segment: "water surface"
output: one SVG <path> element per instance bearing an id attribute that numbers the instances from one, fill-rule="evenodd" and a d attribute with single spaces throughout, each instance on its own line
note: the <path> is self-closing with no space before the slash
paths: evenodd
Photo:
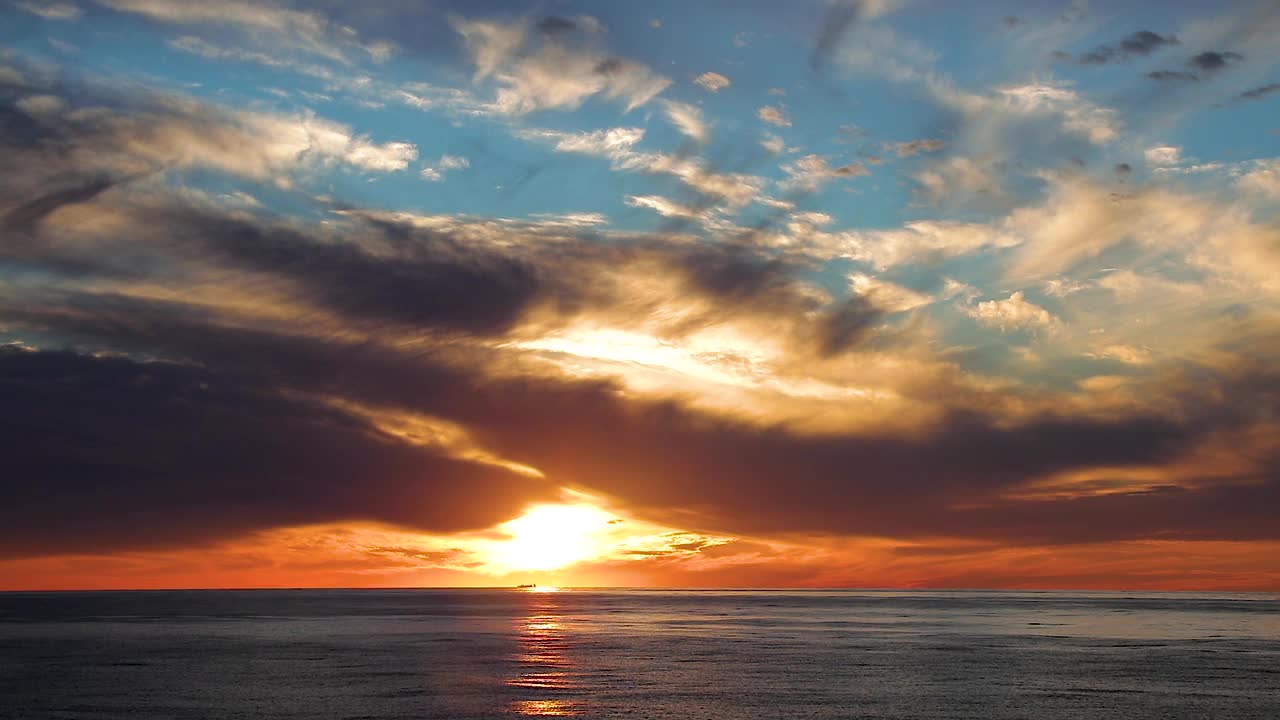
<path id="1" fill-rule="evenodd" d="M 887 591 L 670 591 L 586 590 L 534 593 L 501 590 L 299 590 L 0 594 L 0 718 L 421 719 L 505 718 L 535 715 L 593 718 L 1037 718 L 1280 718 L 1280 596 L 1255 594 Z"/>

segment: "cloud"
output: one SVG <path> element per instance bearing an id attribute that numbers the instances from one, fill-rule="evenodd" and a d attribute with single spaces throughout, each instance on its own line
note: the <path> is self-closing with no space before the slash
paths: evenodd
<path id="1" fill-rule="evenodd" d="M 829 165 L 826 159 L 817 155 L 811 154 L 782 165 L 782 170 L 789 177 L 779 185 L 786 191 L 797 190 L 805 192 L 814 192 L 831 179 L 868 175 L 869 171 L 860 163 L 852 163 L 836 167 Z"/>
<path id="2" fill-rule="evenodd" d="M 1272 83 L 1261 86 L 1242 92 L 1233 99 L 1237 102 L 1244 102 L 1260 100 L 1272 94 L 1280 91 L 1280 83 Z"/>
<path id="3" fill-rule="evenodd" d="M 423 178 L 431 182 L 439 182 L 444 180 L 445 176 L 449 171 L 469 168 L 470 162 L 466 157 L 443 154 L 434 166 L 426 166 L 421 169 L 420 174 Z"/>
<path id="4" fill-rule="evenodd" d="M 28 173 L 54 175 L 59 167 L 70 163 L 93 168 L 99 173 L 133 176 L 173 169 L 201 168 L 289 185 L 295 172 L 310 167 L 343 166 L 370 172 L 394 172 L 406 169 L 419 153 L 415 145 L 405 142 L 378 143 L 346 126 L 308 112 L 290 115 L 231 110 L 180 95 L 164 93 L 146 93 L 114 99 L 118 110 L 92 106 L 93 88 L 77 92 L 77 108 L 55 92 L 16 101 L 18 110 L 37 111 L 29 132 L 44 138 L 76 137 L 78 142 L 61 155 L 49 154 L 38 142 L 21 142 L 13 150 Z"/>
<path id="5" fill-rule="evenodd" d="M 1199 80 L 1199 76 L 1194 73 L 1179 71 L 1159 70 L 1146 73 L 1146 77 L 1152 80 L 1164 82 L 1193 82 Z"/>
<path id="6" fill-rule="evenodd" d="M 1180 255 L 1187 266 L 1246 287 L 1277 288 L 1271 276 L 1280 265 L 1280 234 L 1263 223 L 1255 222 L 1246 206 L 1220 205 L 1196 196 L 1159 187 L 1141 188 L 1121 195 L 1083 178 L 1063 178 L 1055 182 L 1043 205 L 1018 209 L 1010 214 L 1002 225 L 1024 240 L 1010 263 L 1008 277 L 1015 280 L 1058 275 L 1091 262 L 1116 247 L 1129 246 L 1142 257 L 1156 258 L 1169 253 Z"/>
<path id="7" fill-rule="evenodd" d="M 826 251 L 838 256 L 867 262 L 880 270 L 909 263 L 934 261 L 939 258 L 957 257 L 983 250 L 992 250 L 1016 246 L 1022 241 L 1018 236 L 1003 229 L 982 224 L 950 221 L 915 221 L 895 229 L 863 232 L 849 231 L 820 236 L 818 240 Z"/>
<path id="8" fill-rule="evenodd" d="M 918 184 L 922 196 L 931 203 L 946 203 L 961 198 L 976 196 L 989 198 L 1001 196 L 1003 191 L 998 178 L 992 167 L 972 158 L 956 156 L 936 163 L 912 176 Z"/>
<path id="9" fill-rule="evenodd" d="M 875 276 L 862 273 L 854 273 L 849 276 L 850 287 L 857 295 L 866 297 L 877 307 L 887 312 L 905 312 L 934 302 L 929 296 Z"/>
<path id="10" fill-rule="evenodd" d="M 1246 192 L 1273 199 L 1280 200 L 1280 160 L 1271 160 L 1248 172 L 1241 176 L 1237 182 L 1237 187 Z"/>
<path id="11" fill-rule="evenodd" d="M 525 502 L 554 497 L 546 483 L 497 467 L 451 458 L 435 448 L 415 446 L 380 432 L 368 422 L 326 404 L 322 398 L 290 397 L 259 381 L 186 365 L 77 354 L 0 350 L 0 392 L 7 415 L 23 418 L 0 438 L 7 460 L 0 552 L 7 555 L 196 544 L 273 527 L 348 520 L 374 520 L 442 532 L 486 527 L 514 515 Z"/>
<path id="12" fill-rule="evenodd" d="M 1141 30 L 1131 34 L 1115 45 L 1101 45 L 1091 52 L 1081 55 L 1076 59 L 1080 64 L 1097 65 L 1128 60 L 1135 56 L 1148 56 L 1158 50 L 1171 45 L 1176 45 L 1180 43 L 1176 36 L 1163 36 L 1148 30 Z"/>
<path id="13" fill-rule="evenodd" d="M 83 12 L 79 6 L 69 2 L 60 2 L 45 0 L 23 0 L 16 3 L 16 7 L 49 20 L 78 20 Z"/>
<path id="14" fill-rule="evenodd" d="M 1144 151 L 1144 159 L 1148 165 L 1159 166 L 1169 166 L 1178 165 L 1181 161 L 1181 148 L 1174 146 L 1154 146 Z"/>
<path id="15" fill-rule="evenodd" d="M 1193 56 L 1186 62 L 1194 71 L 1159 70 L 1146 73 L 1146 77 L 1153 80 L 1168 82 L 1195 82 L 1211 77 L 1218 72 L 1241 62 L 1245 58 L 1241 54 L 1229 51 L 1206 51 Z"/>
<path id="16" fill-rule="evenodd" d="M 1006 108 L 1023 115 L 1060 114 L 1063 130 L 1083 137 L 1093 144 L 1103 144 L 1115 140 L 1119 134 L 1119 123 L 1115 112 L 1111 109 L 1098 106 L 1085 100 L 1072 90 L 1059 86 L 1047 84 L 1027 84 L 1001 88 L 999 96 Z"/>
<path id="17" fill-rule="evenodd" d="M 695 84 L 699 85 L 710 92 L 715 93 L 730 86 L 731 82 L 729 78 L 721 74 L 714 72 L 705 72 L 694 79 Z"/>
<path id="18" fill-rule="evenodd" d="M 677 203 L 659 196 L 632 196 L 625 197 L 626 204 L 632 207 L 639 207 L 649 209 L 665 217 L 677 218 L 693 220 L 702 218 L 704 214 L 702 210 Z"/>
<path id="19" fill-rule="evenodd" d="M 1227 52 L 1207 51 L 1193 56 L 1188 62 L 1188 64 L 1204 72 L 1215 72 L 1242 61 L 1244 57 L 1237 53 L 1228 51 Z"/>
<path id="20" fill-rule="evenodd" d="M 764 122 L 780 127 L 790 127 L 792 123 L 790 119 L 785 112 L 780 106 L 763 106 L 757 110 L 757 116 Z"/>
<path id="21" fill-rule="evenodd" d="M 329 68 L 311 63 L 299 62 L 290 58 L 284 58 L 253 50 L 223 47 L 197 37 L 189 36 L 182 36 L 168 41 L 168 46 L 210 60 L 231 60 L 239 62 L 249 62 L 275 68 L 286 68 L 327 81 L 334 82 L 338 81 L 339 75 Z"/>
<path id="22" fill-rule="evenodd" d="M 518 131 L 517 136 L 524 139 L 551 143 L 557 151 L 599 156 L 609 159 L 613 168 L 622 171 L 640 171 L 653 174 L 672 176 L 701 195 L 717 199 L 736 209 L 757 199 L 764 183 L 760 177 L 737 173 L 720 173 L 707 169 L 700 158 L 639 151 L 633 148 L 644 138 L 644 130 L 637 128 L 612 128 L 580 133 L 530 129 Z"/>
<path id="23" fill-rule="evenodd" d="M 851 229 L 814 208 L 762 208 L 767 222 L 737 228 L 723 214 L 758 201 L 770 181 L 697 157 L 651 151 L 637 126 L 578 132 L 514 126 L 514 136 L 650 177 L 625 177 L 624 203 L 671 218 L 675 231 L 632 232 L 593 212 L 506 218 L 385 211 L 287 190 L 323 169 L 392 170 L 416 164 L 417 148 L 312 115 L 240 111 L 167 93 L 109 90 L 88 81 L 77 93 L 33 84 L 0 100 L 0 310 L 6 336 L 77 352 L 0 351 L 0 404 L 18 430 L 4 436 L 0 546 L 10 555 L 199 545 L 317 523 L 388 524 L 419 534 L 488 527 L 569 486 L 599 493 L 647 518 L 739 536 L 873 536 L 923 544 L 937 537 L 1013 545 L 1089 543 L 1122 539 L 1277 539 L 1275 417 L 1280 410 L 1273 311 L 1280 244 L 1265 209 L 1269 165 L 1241 166 L 1229 200 L 1127 180 L 1117 193 L 1111 158 L 1087 172 L 1037 174 L 1035 202 L 980 222 L 939 219 Z M 1100 143 L 1087 98 L 956 94 L 962 128 L 946 141 L 958 154 L 914 161 L 946 183 L 1000 170 L 1019 156 L 969 152 L 986 138 L 1013 143 L 1069 134 L 1074 149 Z M 525 24 L 522 48 L 498 58 L 481 82 L 494 82 L 547 43 L 590 55 L 601 31 L 578 17 Z M 866 169 L 800 150 L 780 161 L 799 190 Z M 1124 288 L 1170 277 L 1202 302 L 1189 314 L 1155 290 Z M 1038 370 L 1003 337 L 999 331 L 1033 331 Z M 380 554 L 413 560 L 411 542 L 366 542 Z M 1149 325 L 1188 329 L 1176 343 L 1150 342 Z M 701 552 L 700 539 L 684 539 L 649 552 Z M 212 189 L 179 174 L 191 168 L 219 172 Z M 1027 289 L 985 292 L 951 278 Z M 430 163 L 440 174 L 463 163 L 448 155 Z M 1040 302 L 1039 289 L 1056 280 L 1061 291 Z M 658 180 L 696 199 L 647 188 Z M 252 192 L 262 203 L 232 202 L 238 192 Z M 1107 271 L 1121 262 L 1145 272 Z M 1200 330 L 1212 313 L 1215 336 Z"/>
<path id="24" fill-rule="evenodd" d="M 1020 329 L 1053 328 L 1058 324 L 1058 320 L 1045 309 L 1026 300 L 1021 291 L 1015 291 L 1007 299 L 980 302 L 965 311 L 972 317 L 984 324 L 997 327 L 1004 331 Z"/>
<path id="25" fill-rule="evenodd" d="M 900 157 L 908 157 L 923 153 L 927 153 L 936 152 L 942 149 L 945 145 L 944 141 L 937 139 L 921 139 L 904 142 L 888 143 L 883 147 L 894 152 Z"/>
<path id="26" fill-rule="evenodd" d="M 809 61 L 811 69 L 818 70 L 825 66 L 841 42 L 859 23 L 884 14 L 889 8 L 889 4 L 883 0 L 833 0 L 818 27 Z"/>
<path id="27" fill-rule="evenodd" d="M 672 101 L 664 101 L 663 105 L 668 117 L 680 132 L 694 140 L 701 143 L 706 141 L 708 137 L 708 129 L 700 109 L 689 104 Z"/>
<path id="28" fill-rule="evenodd" d="M 594 46 L 603 28 L 593 19 L 582 17 L 552 33 L 531 34 L 527 21 L 506 22 L 451 18 L 452 27 L 463 37 L 475 69 L 476 81 L 492 79 L 498 87 L 491 109 L 501 114 L 520 115 L 547 109 L 574 110 L 594 96 L 623 101 L 627 111 L 644 105 L 670 85 L 671 80 L 636 62 L 607 55 Z M 575 45 L 565 44 L 573 40 L 579 41 Z"/>
<path id="29" fill-rule="evenodd" d="M 194 3 L 177 0 L 96 0 L 101 4 L 114 10 L 142 15 L 152 20 L 181 25 L 204 26 L 231 26 L 246 32 L 262 46 L 280 46 L 300 50 L 345 63 L 352 62 L 352 51 L 375 61 L 384 61 L 392 52 L 392 47 L 386 42 L 362 42 L 352 28 L 334 23 L 320 13 L 240 0 L 210 0 Z"/>

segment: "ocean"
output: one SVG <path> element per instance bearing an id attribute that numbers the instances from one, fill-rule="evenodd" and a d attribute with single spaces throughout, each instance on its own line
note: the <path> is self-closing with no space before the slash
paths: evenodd
<path id="1" fill-rule="evenodd" d="M 794 718 L 1024 718 L 1036 720 L 1122 718 L 1280 718 L 1280 596 L 1255 594 L 915 591 L 418 590 L 410 589 L 28 593 L 0 593 L 0 717 L 7 719 L 81 718 L 180 719 L 450 719 L 549 716 L 728 720 Z"/>

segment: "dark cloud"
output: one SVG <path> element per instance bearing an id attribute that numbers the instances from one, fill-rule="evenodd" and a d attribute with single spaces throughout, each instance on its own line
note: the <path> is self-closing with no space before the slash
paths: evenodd
<path id="1" fill-rule="evenodd" d="M 572 20 L 558 16 L 546 16 L 539 20 L 536 26 L 539 31 L 545 34 L 551 35 L 572 32 L 578 28 L 577 24 Z"/>
<path id="2" fill-rule="evenodd" d="M 1099 46 L 1093 51 L 1080 55 L 1076 60 L 1079 64 L 1098 65 L 1128 60 L 1135 56 L 1147 56 L 1164 47 L 1180 44 L 1176 36 L 1164 36 L 1148 30 L 1141 30 L 1133 33 L 1114 45 L 1108 44 Z"/>
<path id="3" fill-rule="evenodd" d="M 32 231 L 44 218 L 65 206 L 87 202 L 117 184 L 117 180 L 105 177 L 87 179 L 84 183 L 51 191 L 24 203 L 6 212 L 0 219 L 0 231 L 25 233 Z"/>
<path id="4" fill-rule="evenodd" d="M 1235 101 L 1242 102 L 1260 100 L 1272 94 L 1280 91 L 1280 83 L 1272 83 L 1252 89 L 1243 92 L 1236 96 Z"/>
<path id="5" fill-rule="evenodd" d="M 1146 78 L 1157 81 L 1167 81 L 1184 82 L 1189 81 L 1193 82 L 1199 80 L 1199 76 L 1194 73 L 1189 72 L 1165 70 L 1151 71 L 1146 74 Z"/>
<path id="6" fill-rule="evenodd" d="M 819 24 L 810 58 L 810 67 L 816 71 L 825 67 L 841 41 L 865 17 L 866 5 L 865 0 L 835 0 Z"/>
<path id="7" fill-rule="evenodd" d="M 833 356 L 849 350 L 867 338 L 877 320 L 883 316 L 883 312 L 864 297 L 853 297 L 837 305 L 823 315 L 818 327 L 818 351 L 825 356 Z"/>
<path id="8" fill-rule="evenodd" d="M 1243 60 L 1243 56 L 1237 53 L 1229 51 L 1225 52 L 1207 51 L 1195 55 L 1187 63 L 1205 72 L 1215 72 Z"/>
<path id="9" fill-rule="evenodd" d="M 939 139 L 933 139 L 927 138 L 903 142 L 889 143 L 885 147 L 894 152 L 900 157 L 908 157 L 923 153 L 929 153 L 939 151 L 945 147 L 945 142 Z"/>
<path id="10" fill-rule="evenodd" d="M 381 433 L 364 420 L 328 405 L 322 397 L 285 396 L 275 387 L 249 377 L 192 366 L 61 352 L 36 352 L 0 347 L 0 450 L 5 458 L 0 507 L 0 553 L 16 554 L 192 544 L 266 528 L 322 522 L 372 520 L 446 532 L 488 526 L 514 515 L 525 501 L 551 497 L 549 484 L 504 469 L 446 457 L 438 450 L 416 447 Z"/>
<path id="11" fill-rule="evenodd" d="M 1013 422 L 980 412 L 956 410 L 923 432 L 906 435 L 872 431 L 812 435 L 736 421 L 691 410 L 674 401 L 647 400 L 622 393 L 613 383 L 538 376 L 494 376 L 480 363 L 439 351 L 406 353 L 385 347 L 208 326 L 174 307 L 134 301 L 114 304 L 97 297 L 59 303 L 81 311 L 52 310 L 39 319 L 58 322 L 63 331 L 135 351 L 167 350 L 224 370 L 229 377 L 256 378 L 249 387 L 278 387 L 289 396 L 338 397 L 365 404 L 424 413 L 462 424 L 484 448 L 547 472 L 549 480 L 607 493 L 643 515 L 665 520 L 672 507 L 687 523 L 690 511 L 698 513 L 707 529 L 748 533 L 807 531 L 916 537 L 941 535 L 1021 542 L 1073 542 L 1142 537 L 1229 538 L 1277 537 L 1278 531 L 1259 509 L 1280 490 L 1276 461 L 1234 485 L 1212 484 L 1203 490 L 1164 489 L 1078 500 L 1024 501 L 1002 499 L 1005 492 L 1046 474 L 1090 467 L 1122 468 L 1171 461 L 1194 444 L 1280 411 L 1280 379 L 1264 369 L 1227 376 L 1187 395 L 1179 412 L 1100 419 L 1044 415 Z M 75 426 L 71 435 L 49 434 L 46 446 L 74 450 L 83 435 L 93 448 L 101 444 Z M 77 417 L 75 393 L 44 406 Z M 1256 400 L 1247 408 L 1222 401 L 1242 393 Z M 388 511 L 387 521 L 414 522 Z M 248 424 L 245 431 L 263 431 L 264 424 Z M 262 423 L 277 422 L 278 413 L 268 413 Z M 129 445 L 128 457 L 146 456 Z M 24 476 L 43 472 L 38 462 Z M 25 318 L 6 308 L 16 323 Z"/>

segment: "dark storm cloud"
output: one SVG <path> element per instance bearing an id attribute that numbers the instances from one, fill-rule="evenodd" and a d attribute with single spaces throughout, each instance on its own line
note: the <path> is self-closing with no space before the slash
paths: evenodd
<path id="1" fill-rule="evenodd" d="M 374 520 L 445 532 L 489 526 L 514 514 L 524 501 L 550 497 L 549 484 L 500 468 L 450 458 L 382 434 L 365 421 L 313 399 L 285 395 L 250 378 L 191 366 L 60 352 L 39 352 L 0 347 L 0 444 L 5 470 L 0 486 L 0 554 L 18 554 L 191 544 L 279 526 L 348 520 Z"/>
<path id="2" fill-rule="evenodd" d="M 1142 30 L 1133 33 L 1114 45 L 1110 44 L 1101 45 L 1094 50 L 1079 56 L 1076 61 L 1081 64 L 1092 65 L 1106 64 L 1111 62 L 1128 60 L 1135 56 L 1147 56 L 1164 47 L 1180 44 L 1176 36 L 1164 36 L 1148 30 Z"/>

